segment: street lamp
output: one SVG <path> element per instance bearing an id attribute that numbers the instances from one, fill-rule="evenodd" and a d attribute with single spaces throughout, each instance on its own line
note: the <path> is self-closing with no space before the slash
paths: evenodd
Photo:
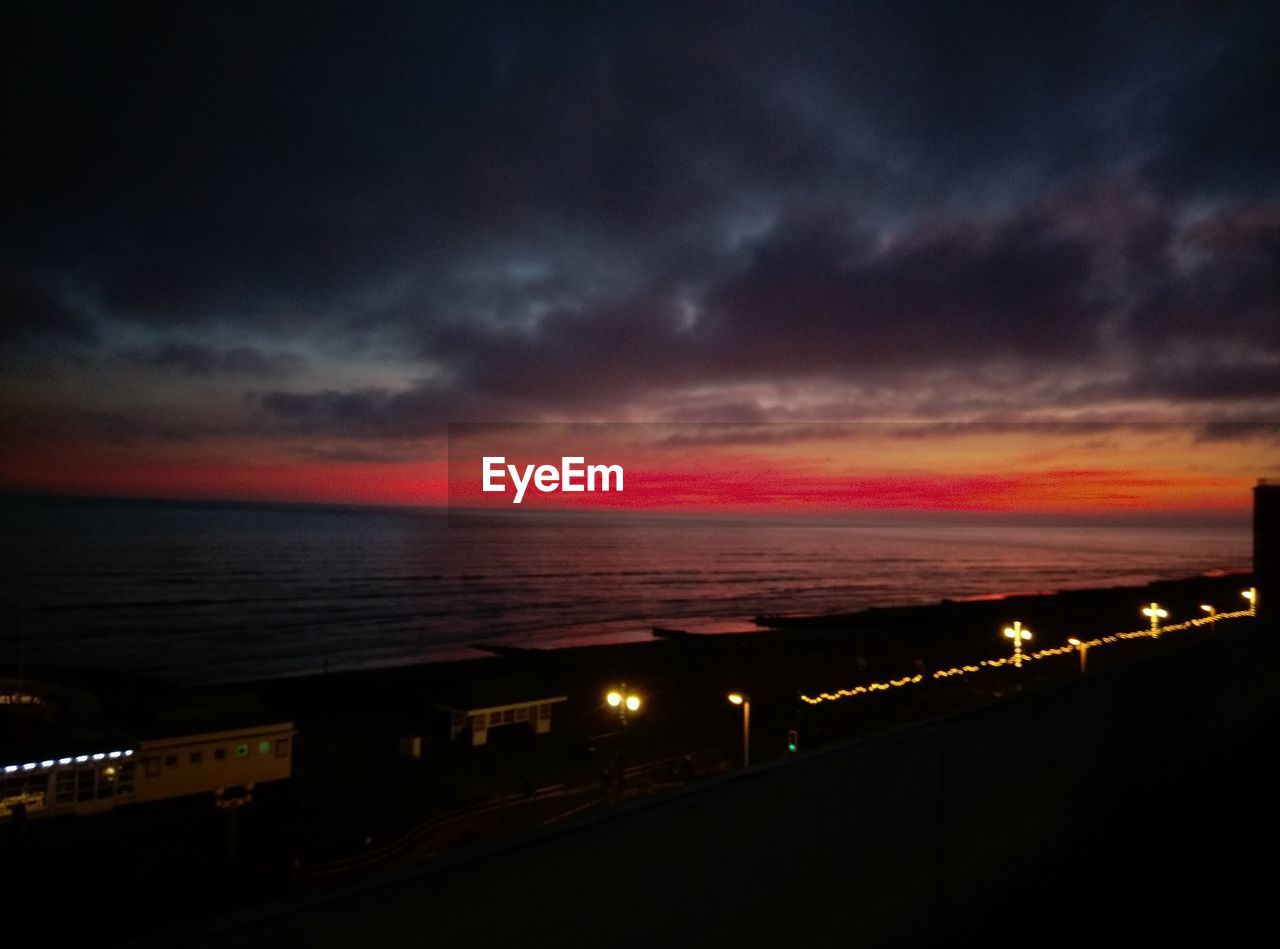
<path id="1" fill-rule="evenodd" d="M 237 858 L 239 837 L 238 822 L 239 810 L 252 800 L 254 783 L 250 782 L 242 787 L 239 793 L 229 793 L 223 788 L 215 795 L 214 802 L 215 808 L 227 811 L 227 842 L 225 858 L 227 864 L 233 864 Z"/>
<path id="2" fill-rule="evenodd" d="M 1079 656 L 1080 674 L 1085 674 L 1087 670 L 1087 654 L 1089 646 L 1078 638 L 1073 637 L 1068 639 L 1068 643 L 1077 649 Z"/>
<path id="3" fill-rule="evenodd" d="M 635 694 L 624 695 L 621 691 L 613 690 L 607 694 L 606 699 L 609 705 L 619 710 L 620 717 L 625 720 L 625 711 L 635 712 L 641 707 L 641 698 Z"/>
<path id="4" fill-rule="evenodd" d="M 1257 589 L 1252 587 L 1241 592 L 1242 597 L 1246 599 L 1250 605 L 1249 612 L 1251 616 L 1256 616 L 1258 599 Z"/>
<path id="5" fill-rule="evenodd" d="M 1215 631 L 1216 627 L 1216 620 L 1217 612 L 1215 607 L 1210 604 L 1201 604 L 1200 609 L 1206 613 L 1207 613 L 1211 631 L 1211 633 Z"/>
<path id="6" fill-rule="evenodd" d="M 1159 632 L 1160 620 L 1168 617 L 1168 612 L 1153 601 L 1150 605 L 1142 609 L 1142 614 L 1146 616 L 1150 619 L 1151 627 L 1150 631 L 1153 637 L 1159 637 Z"/>
<path id="7" fill-rule="evenodd" d="M 743 769 L 749 767 L 750 714 L 750 698 L 743 693 L 733 692 L 728 695 L 728 701 L 734 705 L 742 706 L 743 748 Z"/>
<path id="8" fill-rule="evenodd" d="M 617 759 L 618 779 L 617 786 L 620 796 L 624 788 L 625 780 L 625 747 L 629 714 L 636 712 L 641 708 L 642 700 L 638 694 L 629 691 L 624 683 L 618 688 L 610 690 L 606 696 L 606 703 L 617 711 L 621 728 Z"/>
<path id="9" fill-rule="evenodd" d="M 1006 638 L 1010 638 L 1013 642 L 1013 663 L 1015 667 L 1020 668 L 1023 660 L 1022 643 L 1031 639 L 1031 633 L 1029 629 L 1024 629 L 1020 621 L 1014 621 L 1013 625 L 1004 629 L 1003 633 Z"/>

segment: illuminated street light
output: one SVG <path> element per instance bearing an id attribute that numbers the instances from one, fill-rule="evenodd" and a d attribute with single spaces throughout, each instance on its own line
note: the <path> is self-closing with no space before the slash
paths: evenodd
<path id="1" fill-rule="evenodd" d="M 1215 607 L 1210 604 L 1201 604 L 1200 609 L 1208 614 L 1208 618 L 1210 626 L 1211 633 L 1216 630 L 1216 620 L 1217 612 Z"/>
<path id="2" fill-rule="evenodd" d="M 1077 649 L 1079 656 L 1080 671 L 1082 675 L 1086 673 L 1087 669 L 1087 654 L 1089 646 L 1077 638 L 1073 637 L 1068 639 L 1068 643 Z"/>
<path id="3" fill-rule="evenodd" d="M 1020 668 L 1023 660 L 1022 643 L 1031 639 L 1031 633 L 1028 629 L 1024 629 L 1020 621 L 1015 621 L 1012 626 L 1005 628 L 1003 632 L 1004 636 L 1013 640 L 1013 666 Z"/>
<path id="4" fill-rule="evenodd" d="M 620 687 L 610 690 L 606 696 L 606 701 L 609 706 L 617 710 L 620 718 L 625 725 L 628 712 L 636 712 L 642 707 L 642 698 L 636 693 L 629 691 L 624 683 Z"/>
<path id="5" fill-rule="evenodd" d="M 1249 612 L 1251 616 L 1256 616 L 1258 599 L 1257 588 L 1252 587 L 1240 593 L 1250 604 Z"/>
<path id="6" fill-rule="evenodd" d="M 741 705 L 743 713 L 742 721 L 743 731 L 743 768 L 749 767 L 750 716 L 750 698 L 743 693 L 733 692 L 728 695 L 728 700 L 732 705 Z"/>
<path id="7" fill-rule="evenodd" d="M 616 709 L 621 726 L 617 757 L 617 787 L 619 795 L 623 793 L 625 781 L 625 750 L 629 713 L 637 712 L 641 708 L 642 700 L 638 694 L 629 691 L 626 685 L 622 684 L 617 688 L 610 690 L 606 695 L 606 701 L 609 706 Z"/>
<path id="8" fill-rule="evenodd" d="M 1168 617 L 1168 611 L 1162 608 L 1157 603 L 1153 602 L 1148 606 L 1142 609 L 1142 614 L 1150 618 L 1151 628 L 1151 632 L 1154 637 L 1159 637 L 1159 632 L 1160 620 Z"/>

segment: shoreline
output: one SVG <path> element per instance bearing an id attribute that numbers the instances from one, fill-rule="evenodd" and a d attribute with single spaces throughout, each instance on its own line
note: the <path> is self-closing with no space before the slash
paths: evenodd
<path id="1" fill-rule="evenodd" d="M 635 621 L 635 638 L 602 642 L 522 645 L 500 642 L 461 645 L 458 657 L 332 668 L 256 677 L 188 682 L 157 675 L 102 666 L 27 662 L 27 671 L 33 678 L 67 676 L 78 681 L 120 679 L 155 690 L 206 691 L 233 689 L 274 689 L 285 685 L 342 679 L 421 677 L 433 681 L 443 675 L 494 672 L 503 664 L 537 662 L 541 665 L 572 664 L 595 658 L 644 656 L 648 650 L 661 652 L 665 647 L 704 652 L 752 650 L 751 642 L 762 651 L 821 643 L 827 645 L 888 647 L 891 653 L 900 653 L 903 645 L 979 646 L 971 628 L 988 618 L 994 623 L 1006 622 L 996 615 L 1022 613 L 1037 616 L 1056 603 L 1076 606 L 1142 599 L 1147 594 L 1179 597 L 1179 591 L 1233 592 L 1252 578 L 1251 571 L 1214 570 L 1191 576 L 1156 580 L 1139 585 L 1090 586 L 1053 591 L 977 595 L 887 606 L 871 606 L 855 611 L 812 614 L 769 614 L 735 623 L 740 629 L 711 632 L 689 631 L 678 617 L 646 623 Z M 922 635 L 921 625 L 934 626 L 942 620 L 955 624 L 955 631 L 941 636 Z M 18 664 L 9 659 L 0 663 L 0 676 L 15 676 Z M 1186 599 L 1200 599 L 1199 593 L 1186 592 Z M 1141 625 L 1135 612 L 1133 629 Z"/>
<path id="2" fill-rule="evenodd" d="M 937 606 L 945 595 L 954 601 L 1146 582 L 1199 574 L 1208 566 L 1247 570 L 1248 533 L 1241 529 L 1043 530 L 990 525 L 954 531 L 792 526 L 798 531 L 727 531 L 693 535 L 678 527 L 628 529 L 602 535 L 476 531 L 465 535 L 407 517 L 387 521 L 373 514 L 348 524 L 312 517 L 304 506 L 296 522 L 254 512 L 233 518 L 222 513 L 178 516 L 165 504 L 165 514 L 24 515 L 15 538 L 33 553 L 30 565 L 18 564 L 15 582 L 28 593 L 16 604 L 4 659 L 18 659 L 17 626 L 24 629 L 27 662 L 77 663 L 132 671 L 183 686 L 230 684 L 319 674 L 326 670 L 368 671 L 395 666 L 462 662 L 483 656 L 483 648 L 552 650 L 650 641 L 655 624 L 704 636 L 753 632 L 752 617 L 761 614 L 840 616 L 869 609 Z M 521 560 L 528 543 L 546 544 L 546 555 L 528 564 Z"/>

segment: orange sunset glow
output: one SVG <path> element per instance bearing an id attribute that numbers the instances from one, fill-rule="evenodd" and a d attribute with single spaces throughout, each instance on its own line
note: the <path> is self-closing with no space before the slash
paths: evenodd
<path id="1" fill-rule="evenodd" d="M 571 494 L 528 491 L 521 506 L 706 513 L 833 514 L 905 511 L 1075 515 L 1117 513 L 1132 515 L 1190 512 L 1241 517 L 1247 512 L 1250 452 L 1225 453 L 1200 443 L 1185 426 L 1116 431 L 1090 426 L 1067 433 L 1028 426 L 1004 430 L 962 426 L 943 436 L 921 437 L 921 426 L 754 426 L 606 425 L 602 426 L 518 426 L 473 434 L 466 426 L 455 426 L 450 443 L 449 502 L 453 507 L 512 507 L 512 496 L 481 491 L 481 455 L 500 453 L 519 468 L 571 455 L 622 465 L 626 472 L 625 491 Z"/>
<path id="2" fill-rule="evenodd" d="M 667 425 L 579 427 L 571 436 L 560 426 L 509 426 L 499 448 L 514 464 L 540 463 L 574 453 L 623 464 L 628 476 L 622 494 L 531 494 L 523 506 L 725 514 L 829 514 L 888 511 L 1054 514 L 1166 514 L 1173 511 L 1243 517 L 1254 472 L 1266 464 L 1265 446 L 1247 441 L 1221 443 L 1202 440 L 1194 427 L 1085 425 L 1067 431 L 1039 426 L 949 428 L 945 434 L 925 434 L 923 425 L 842 425 L 708 426 Z M 403 458 L 366 458 L 355 452 L 327 457 L 296 451 L 287 443 L 232 442 L 218 450 L 181 444 L 34 446 L 31 451 L 7 459 L 4 484 L 10 490 L 81 495 L 456 507 L 509 507 L 509 501 L 480 492 L 480 450 L 457 439 L 432 439 Z"/>

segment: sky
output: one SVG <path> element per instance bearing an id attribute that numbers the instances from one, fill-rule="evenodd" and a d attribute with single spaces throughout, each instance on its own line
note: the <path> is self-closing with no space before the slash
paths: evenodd
<path id="1" fill-rule="evenodd" d="M 448 500 L 448 423 L 723 422 L 627 449 L 651 507 L 754 508 L 838 508 L 870 498 L 901 506 L 1245 510 L 1255 477 L 1280 477 L 1280 7 L 1273 3 L 456 3 L 49 3 L 6 6 L 4 215 L 0 239 L 0 491 L 423 504 Z M 875 452 L 833 424 L 883 422 Z"/>

